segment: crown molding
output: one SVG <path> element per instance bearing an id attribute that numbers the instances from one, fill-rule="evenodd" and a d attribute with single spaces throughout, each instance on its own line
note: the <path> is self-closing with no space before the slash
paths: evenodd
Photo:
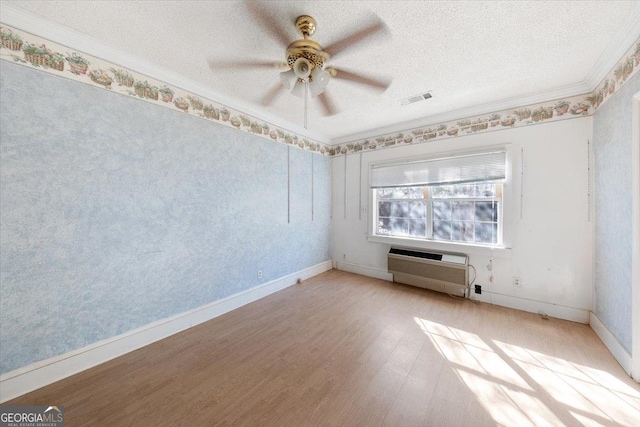
<path id="1" fill-rule="evenodd" d="M 620 59 L 624 56 L 627 51 L 637 40 L 640 35 L 640 2 L 637 2 L 627 20 L 611 38 L 609 43 L 584 80 L 584 85 L 588 87 L 590 92 L 595 90 L 596 88 L 614 68 Z"/>
<path id="2" fill-rule="evenodd" d="M 330 138 L 321 132 L 311 131 L 271 113 L 260 110 L 248 103 L 215 91 L 177 73 L 162 67 L 150 61 L 128 54 L 101 42 L 87 35 L 62 25 L 48 21 L 38 16 L 19 8 L 0 2 L 0 20 L 7 25 L 52 41 L 130 70 L 223 104 L 228 107 L 242 112 L 281 128 L 307 138 L 323 143 L 329 143 Z"/>

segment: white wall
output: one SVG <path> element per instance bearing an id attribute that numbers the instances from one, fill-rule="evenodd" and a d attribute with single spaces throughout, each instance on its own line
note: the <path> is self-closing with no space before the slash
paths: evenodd
<path id="1" fill-rule="evenodd" d="M 512 194 L 504 208 L 504 217 L 510 232 L 511 251 L 499 254 L 470 253 L 470 263 L 476 267 L 478 274 L 476 284 L 482 285 L 482 296 L 472 293 L 471 297 L 492 303 L 586 323 L 592 306 L 592 251 L 593 229 L 589 216 L 587 140 L 592 139 L 592 119 L 588 117 L 448 139 L 440 141 L 410 145 L 337 157 L 332 160 L 333 210 L 333 234 L 332 257 L 336 267 L 386 279 L 388 244 L 367 241 L 370 194 L 368 184 L 370 162 L 472 149 L 509 143 L 512 162 L 511 179 L 504 191 Z M 521 148 L 524 154 L 523 206 L 521 219 L 520 194 Z M 494 280 L 490 284 L 487 266 L 492 259 Z M 521 278 L 521 287 L 513 287 L 513 275 Z"/>

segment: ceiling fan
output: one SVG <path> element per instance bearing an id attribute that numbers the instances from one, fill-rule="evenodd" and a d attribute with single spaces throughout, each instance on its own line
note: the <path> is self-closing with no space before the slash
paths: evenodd
<path id="1" fill-rule="evenodd" d="M 375 78 L 354 72 L 327 66 L 329 60 L 352 46 L 362 42 L 377 33 L 386 31 L 386 26 L 380 19 L 365 27 L 355 31 L 343 38 L 324 47 L 310 38 L 316 32 L 316 21 L 311 16 L 303 15 L 296 18 L 295 27 L 303 38 L 292 42 L 284 30 L 255 1 L 245 0 L 245 4 L 255 21 L 275 40 L 286 48 L 286 61 L 269 61 L 255 60 L 222 62 L 208 58 L 209 65 L 212 70 L 246 68 L 272 68 L 284 70 L 280 74 L 280 81 L 261 98 L 261 105 L 270 105 L 277 95 L 286 90 L 295 95 L 305 99 L 305 129 L 307 112 L 307 97 L 318 98 L 322 106 L 325 115 L 332 115 L 336 113 L 336 108 L 325 91 L 331 79 L 339 79 L 356 83 L 381 91 L 386 90 L 392 81 L 387 78 Z"/>

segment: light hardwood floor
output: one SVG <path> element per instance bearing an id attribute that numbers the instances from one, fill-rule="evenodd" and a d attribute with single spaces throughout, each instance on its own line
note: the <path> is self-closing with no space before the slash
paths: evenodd
<path id="1" fill-rule="evenodd" d="M 310 425 L 345 426 L 465 426 L 496 425 L 507 426 L 640 425 L 640 387 L 626 375 L 589 326 L 555 319 L 543 320 L 537 315 L 490 305 L 455 299 L 443 294 L 332 270 L 203 324 L 16 399 L 8 404 L 64 405 L 66 426 L 166 426 L 187 425 L 299 426 Z"/>

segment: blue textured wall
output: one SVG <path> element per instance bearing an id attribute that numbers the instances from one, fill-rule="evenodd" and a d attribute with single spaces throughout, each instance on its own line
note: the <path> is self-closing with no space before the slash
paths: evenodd
<path id="1" fill-rule="evenodd" d="M 632 297 L 631 274 L 632 251 L 631 230 L 632 185 L 631 156 L 632 132 L 632 96 L 640 90 L 640 74 L 636 74 L 610 99 L 597 110 L 593 120 L 593 143 L 595 179 L 595 285 L 596 301 L 595 313 L 613 334 L 624 348 L 631 354 L 632 336 Z"/>
<path id="2" fill-rule="evenodd" d="M 330 259 L 330 159 L 291 147 L 291 223 L 287 224 L 287 146 L 129 98 L 0 60 L 0 156 L 0 213 L 1 217 L 0 254 L 0 373 L 57 355 L 191 309 Z M 314 216 L 311 220 L 312 156 L 313 160 L 313 194 Z M 256 280 L 257 269 L 264 269 L 264 279 Z"/>

